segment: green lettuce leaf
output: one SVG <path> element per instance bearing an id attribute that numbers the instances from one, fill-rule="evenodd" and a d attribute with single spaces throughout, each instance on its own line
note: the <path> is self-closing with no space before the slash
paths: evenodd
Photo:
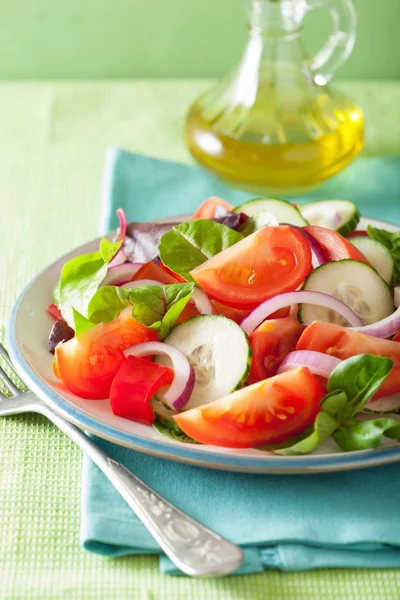
<path id="1" fill-rule="evenodd" d="M 164 339 L 169 333 L 181 314 L 183 310 L 193 294 L 194 286 L 193 282 L 184 284 L 175 284 L 160 286 L 142 286 L 129 290 L 129 299 L 133 306 L 132 314 L 135 319 L 141 323 L 157 331 L 159 334 L 160 339 Z"/>
<path id="2" fill-rule="evenodd" d="M 96 324 L 101 322 L 105 323 L 110 322 L 118 318 L 122 310 L 131 305 L 129 297 L 129 290 L 116 286 L 103 286 L 96 291 L 89 303 L 87 311 L 89 320 Z"/>
<path id="3" fill-rule="evenodd" d="M 185 222 L 173 227 L 173 229 L 162 236 L 159 246 L 159 252 L 162 262 L 168 267 L 183 277 L 188 281 L 194 281 L 189 272 L 202 264 L 215 255 L 243 239 L 243 237 L 239 232 L 235 231 L 224 225 L 207 220 L 197 220 Z"/>
<path id="4" fill-rule="evenodd" d="M 101 241 L 99 251 L 75 257 L 69 260 L 63 267 L 60 280 L 59 289 L 59 307 L 64 318 L 71 327 L 75 326 L 72 307 L 86 317 L 88 304 L 104 278 L 107 272 L 107 265 L 121 246 L 122 242 L 111 242 L 104 238 Z"/>
<path id="5" fill-rule="evenodd" d="M 379 229 L 369 225 L 367 228 L 368 234 L 370 237 L 378 241 L 384 245 L 388 248 L 393 258 L 394 262 L 394 269 L 393 278 L 395 284 L 400 284 L 400 232 L 390 232 L 383 229 Z"/>
<path id="6" fill-rule="evenodd" d="M 390 359 L 368 354 L 362 354 L 343 361 L 337 366 L 331 374 L 328 381 L 328 392 L 332 392 L 340 390 L 344 391 L 347 395 L 348 401 L 345 407 L 343 407 L 341 418 L 342 422 L 348 419 L 352 419 L 362 408 L 364 404 L 374 396 L 393 367 L 393 361 Z"/>
<path id="7" fill-rule="evenodd" d="M 282 455 L 299 455 L 311 453 L 322 445 L 336 430 L 339 426 L 339 422 L 333 417 L 322 410 L 317 416 L 314 422 L 312 433 L 300 441 L 288 447 L 275 450 L 275 453 Z"/>
<path id="8" fill-rule="evenodd" d="M 155 422 L 154 420 L 153 427 L 154 429 L 161 434 L 171 439 L 185 443 L 197 444 L 198 442 L 192 438 L 186 435 L 178 425 L 173 421 L 166 419 L 159 415 L 156 415 Z"/>
<path id="9" fill-rule="evenodd" d="M 77 336 L 81 333 L 95 326 L 95 324 L 88 319 L 73 307 L 72 306 L 72 311 L 73 315 L 75 335 Z"/>
<path id="10" fill-rule="evenodd" d="M 392 418 L 381 418 L 373 420 L 358 421 L 348 427 L 342 427 L 337 430 L 333 436 L 337 444 L 345 451 L 354 451 L 375 448 L 379 447 L 383 436 L 393 439 L 400 440 L 400 423 Z"/>

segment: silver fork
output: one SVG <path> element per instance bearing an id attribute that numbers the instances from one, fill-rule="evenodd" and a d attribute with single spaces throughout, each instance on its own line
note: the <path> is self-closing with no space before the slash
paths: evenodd
<path id="1" fill-rule="evenodd" d="M 214 577 L 226 575 L 238 569 L 242 562 L 243 555 L 239 548 L 204 526 L 180 510 L 156 492 L 103 450 L 89 437 L 77 427 L 66 420 L 31 392 L 23 392 L 13 383 L 0 364 L 0 379 L 11 394 L 11 398 L 0 393 L 0 416 L 8 416 L 28 412 L 40 413 L 45 416 L 78 445 L 104 473 L 149 531 L 165 553 L 181 571 L 191 576 Z M 0 353 L 14 374 L 16 374 L 8 353 L 0 343 Z"/>

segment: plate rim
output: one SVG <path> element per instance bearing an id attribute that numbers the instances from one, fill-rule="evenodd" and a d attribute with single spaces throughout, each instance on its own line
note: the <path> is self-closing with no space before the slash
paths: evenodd
<path id="1" fill-rule="evenodd" d="M 25 357 L 17 339 L 16 328 L 19 313 L 25 297 L 31 286 L 47 272 L 54 264 L 75 254 L 79 249 L 100 239 L 99 237 L 72 250 L 45 267 L 26 284 L 13 305 L 6 329 L 6 340 L 11 360 L 18 374 L 31 391 L 70 422 L 89 432 L 113 443 L 160 458 L 197 466 L 223 470 L 265 474 L 306 474 L 357 469 L 388 464 L 400 460 L 400 445 L 387 448 L 366 450 L 347 453 L 339 453 L 328 455 L 310 455 L 290 457 L 282 456 L 272 456 L 266 453 L 258 456 L 246 457 L 236 454 L 214 452 L 200 453 L 196 446 L 182 443 L 171 444 L 161 440 L 153 440 L 124 431 L 97 419 L 83 410 L 70 404 L 67 400 L 51 388 L 46 383 L 30 364 Z M 392 227 L 400 227 L 393 223 L 364 217 L 364 221 L 377 226 L 388 225 Z"/>

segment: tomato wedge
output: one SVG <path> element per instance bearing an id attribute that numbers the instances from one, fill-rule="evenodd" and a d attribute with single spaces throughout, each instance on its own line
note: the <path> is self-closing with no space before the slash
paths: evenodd
<path id="1" fill-rule="evenodd" d="M 56 321 L 61 319 L 63 318 L 61 313 L 56 304 L 54 302 L 47 307 L 47 311 Z"/>
<path id="2" fill-rule="evenodd" d="M 171 384 L 174 377 L 174 371 L 169 368 L 149 361 L 145 359 L 129 356 L 123 363 L 116 374 L 113 380 L 110 391 L 110 403 L 113 413 L 118 416 L 128 419 L 151 425 L 154 421 L 154 413 L 149 403 L 151 398 L 156 394 L 161 387 Z"/>
<path id="3" fill-rule="evenodd" d="M 109 323 L 101 323 L 90 329 L 83 332 L 67 342 L 60 344 L 56 347 L 53 369 L 54 373 L 70 391 L 80 397 L 90 399 L 103 399 L 108 397 L 113 379 L 125 359 L 123 350 L 135 344 L 148 341 L 154 341 L 158 339 L 157 333 L 136 321 L 131 315 L 131 308 L 126 308 L 117 319 Z"/>
<path id="4" fill-rule="evenodd" d="M 131 281 L 136 281 L 144 279 L 150 279 L 158 281 L 164 284 L 175 284 L 181 281 L 171 273 L 173 272 L 168 269 L 168 271 L 164 268 L 152 261 L 148 261 L 137 271 Z"/>
<path id="5" fill-rule="evenodd" d="M 315 417 L 319 411 L 322 392 L 320 384 L 307 368 L 303 367 L 274 376 L 266 380 L 241 389 L 225 397 L 199 407 L 188 410 L 174 416 L 175 421 L 187 435 L 202 443 L 235 448 L 253 447 L 280 442 L 300 432 L 313 423 Z"/>
<path id="6" fill-rule="evenodd" d="M 248 379 L 248 383 L 255 383 L 271 377 L 275 375 L 280 363 L 287 354 L 295 349 L 298 340 L 301 334 L 302 327 L 295 317 L 269 319 L 265 321 L 249 336 L 249 340 L 253 353 L 250 373 Z"/>
<path id="7" fill-rule="evenodd" d="M 241 309 L 252 309 L 265 300 L 271 297 L 284 292 L 293 291 L 300 285 L 311 270 L 311 252 L 310 247 L 302 234 L 289 226 L 278 226 L 276 227 L 265 227 L 214 256 L 191 272 L 194 280 L 210 297 L 222 304 Z"/>
<path id="8" fill-rule="evenodd" d="M 314 322 L 304 330 L 296 346 L 296 350 L 311 350 L 328 354 L 343 360 L 353 356 L 366 353 L 388 358 L 390 358 L 395 362 L 395 366 L 380 388 L 375 397 L 379 398 L 400 392 L 400 345 L 398 342 L 374 337 L 369 335 L 356 332 L 338 325 L 318 322 Z"/>
<path id="9" fill-rule="evenodd" d="M 400 332 L 398 332 L 394 337 L 392 341 L 400 342 Z"/>
<path id="10" fill-rule="evenodd" d="M 348 259 L 358 260 L 367 264 L 369 263 L 365 256 L 345 238 L 338 233 L 321 226 L 306 226 L 302 228 L 313 237 L 320 245 L 323 249 L 326 259 L 329 261 Z"/>
<path id="11" fill-rule="evenodd" d="M 193 214 L 192 218 L 193 220 L 200 219 L 210 219 L 216 217 L 216 212 L 219 206 L 229 211 L 233 211 L 234 206 L 222 199 L 213 195 L 203 202 Z"/>

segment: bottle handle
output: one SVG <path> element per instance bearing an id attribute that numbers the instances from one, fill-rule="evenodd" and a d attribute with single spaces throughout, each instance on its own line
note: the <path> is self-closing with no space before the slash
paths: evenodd
<path id="1" fill-rule="evenodd" d="M 324 8 L 328 9 L 332 17 L 334 26 L 334 30 L 328 39 L 325 45 L 318 53 L 315 57 L 310 60 L 309 66 L 313 74 L 315 82 L 319 85 L 324 85 L 331 79 L 334 73 L 339 67 L 350 55 L 354 47 L 356 36 L 356 25 L 357 21 L 355 8 L 352 0 L 304 0 L 308 11 L 318 8 Z"/>

